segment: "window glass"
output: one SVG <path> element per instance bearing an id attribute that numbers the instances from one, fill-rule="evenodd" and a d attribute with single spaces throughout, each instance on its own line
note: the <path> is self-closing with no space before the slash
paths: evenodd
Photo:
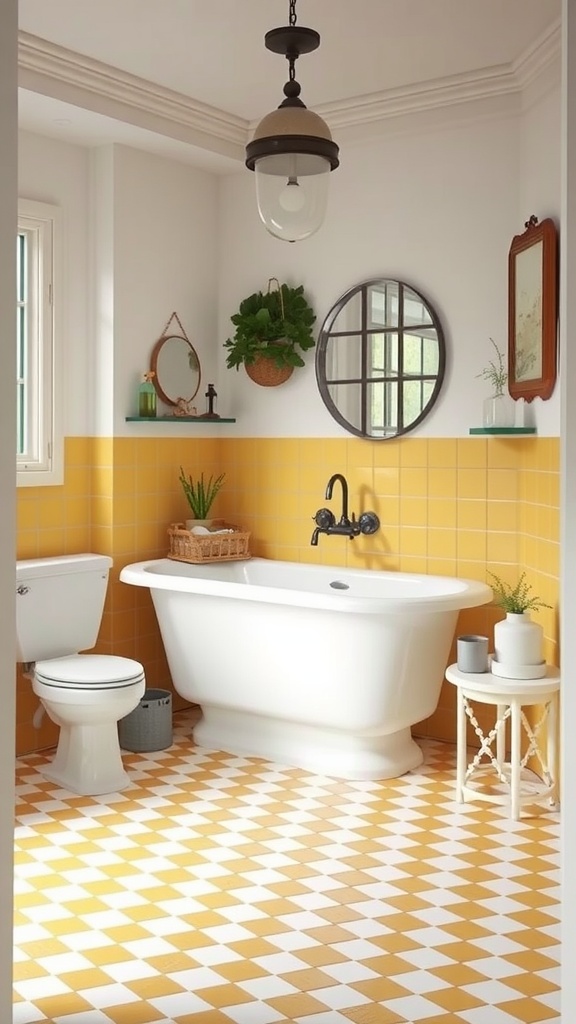
<path id="1" fill-rule="evenodd" d="M 18 204 L 16 325 L 17 367 L 17 481 L 19 486 L 51 485 L 63 482 L 63 440 L 58 416 L 59 404 L 57 392 L 59 377 L 57 370 L 57 341 L 55 333 L 55 293 L 58 209 L 50 205 L 21 199 Z"/>

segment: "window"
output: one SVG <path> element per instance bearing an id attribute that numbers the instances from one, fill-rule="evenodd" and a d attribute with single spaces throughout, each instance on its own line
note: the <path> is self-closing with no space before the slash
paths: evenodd
<path id="1" fill-rule="evenodd" d="M 17 480 L 18 486 L 35 486 L 43 484 L 58 484 L 63 482 L 63 439 L 58 413 L 59 407 L 57 361 L 57 340 L 55 336 L 55 281 L 57 243 L 58 209 L 50 205 L 20 199 L 18 205 L 17 274 Z"/>

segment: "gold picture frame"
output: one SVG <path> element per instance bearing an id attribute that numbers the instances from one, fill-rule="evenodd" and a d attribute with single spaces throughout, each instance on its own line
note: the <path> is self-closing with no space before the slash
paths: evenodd
<path id="1" fill-rule="evenodd" d="M 509 281 L 508 390 L 513 399 L 523 398 L 529 403 L 536 397 L 549 399 L 554 389 L 557 371 L 558 269 L 558 243 L 556 226 L 550 217 L 540 223 L 533 214 L 525 224 L 525 231 L 513 238 L 509 251 L 508 274 Z"/>

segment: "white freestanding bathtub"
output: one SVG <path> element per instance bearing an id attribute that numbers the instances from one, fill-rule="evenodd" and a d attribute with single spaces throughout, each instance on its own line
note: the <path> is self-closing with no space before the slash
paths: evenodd
<path id="1" fill-rule="evenodd" d="M 245 756 L 256 756 L 344 779 L 394 778 L 422 763 L 422 752 L 411 736 L 411 726 L 429 716 L 436 708 L 459 609 L 489 603 L 493 591 L 483 583 L 455 578 L 310 565 L 255 558 L 240 561 L 193 565 L 166 558 L 128 565 L 120 572 L 122 582 L 150 589 L 175 689 L 182 697 L 201 706 L 202 716 L 192 734 L 196 744 Z"/>

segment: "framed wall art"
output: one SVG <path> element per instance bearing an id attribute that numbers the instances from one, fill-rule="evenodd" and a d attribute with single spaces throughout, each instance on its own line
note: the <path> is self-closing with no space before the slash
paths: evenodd
<path id="1" fill-rule="evenodd" d="M 513 238 L 509 253 L 508 269 L 509 287 L 509 329 L 508 364 L 509 392 L 514 399 L 523 398 L 529 403 L 536 397 L 549 399 L 554 389 L 557 369 L 558 275 L 558 243 L 556 226 L 550 217 L 540 223 L 533 214 L 525 224 L 525 231 Z"/>

